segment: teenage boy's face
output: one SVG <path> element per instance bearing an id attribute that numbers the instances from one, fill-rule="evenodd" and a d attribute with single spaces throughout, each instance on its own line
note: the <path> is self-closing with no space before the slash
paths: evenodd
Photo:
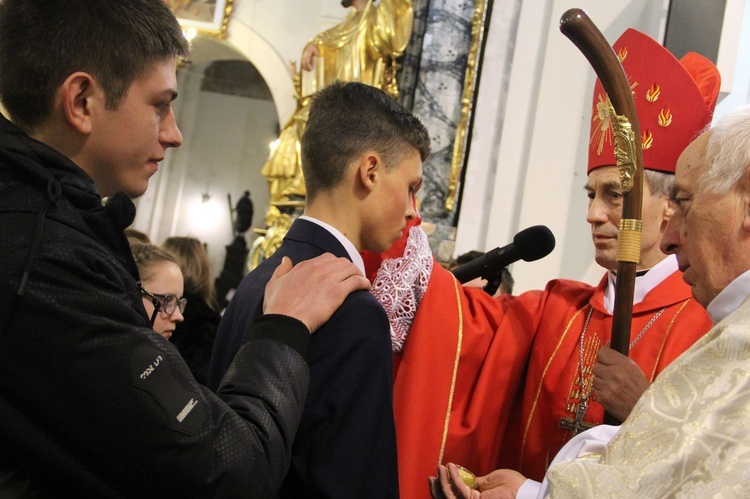
<path id="1" fill-rule="evenodd" d="M 415 217 L 417 213 L 414 205 L 416 193 L 422 185 L 422 163 L 420 155 L 416 150 L 412 150 L 400 163 L 390 166 L 380 178 L 377 189 L 377 209 L 372 210 L 370 227 L 365 230 L 363 243 L 364 249 L 378 253 L 386 251 L 399 238 L 407 222 Z"/>
<path id="2" fill-rule="evenodd" d="M 154 64 L 150 71 L 135 79 L 115 110 L 105 109 L 101 106 L 97 107 L 94 125 L 89 140 L 89 148 L 85 165 L 81 165 L 93 178 L 102 196 L 106 197 L 122 191 L 132 198 L 145 194 L 150 177 L 158 170 L 158 164 L 164 157 L 168 147 L 177 147 L 182 144 L 182 136 L 176 124 L 171 104 L 176 96 L 176 66 L 173 57 Z"/>

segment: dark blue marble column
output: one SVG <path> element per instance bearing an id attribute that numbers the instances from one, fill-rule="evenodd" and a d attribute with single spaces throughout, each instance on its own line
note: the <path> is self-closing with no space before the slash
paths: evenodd
<path id="1" fill-rule="evenodd" d="M 424 184 L 419 196 L 421 201 L 420 211 L 428 231 L 433 252 L 441 262 L 450 258 L 455 240 L 455 209 L 448 212 L 445 208 L 456 129 L 461 115 L 461 102 L 469 49 L 471 44 L 472 19 L 476 6 L 476 0 L 431 0 L 429 4 L 413 106 L 413 111 L 427 127 L 431 138 L 433 153 L 424 164 Z"/>
<path id="2" fill-rule="evenodd" d="M 427 15 L 429 11 L 429 6 L 430 0 L 413 0 L 412 5 L 414 16 L 414 20 L 411 37 L 408 45 L 402 58 L 399 62 L 401 68 L 397 76 L 397 80 L 399 88 L 399 96 L 398 101 L 409 110 L 413 109 L 415 89 L 416 89 L 421 60 L 423 43 L 427 25 Z"/>

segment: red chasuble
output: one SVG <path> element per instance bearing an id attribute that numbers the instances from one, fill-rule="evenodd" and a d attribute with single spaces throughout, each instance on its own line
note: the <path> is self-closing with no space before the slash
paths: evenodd
<path id="1" fill-rule="evenodd" d="M 517 387 L 525 369 L 533 335 L 529 310 L 538 310 L 542 292 L 530 292 L 513 300 L 496 300 L 480 289 L 462 287 L 450 273 L 435 263 L 428 288 L 421 302 L 401 356 L 395 356 L 397 361 L 394 390 L 394 409 L 397 432 L 400 492 L 402 498 L 429 498 L 427 477 L 436 475 L 438 463 L 457 462 L 480 475 L 497 468 L 501 441 Z"/>
<path id="2" fill-rule="evenodd" d="M 547 464 L 572 433 L 559 427 L 564 418 L 574 422 L 579 398 L 579 341 L 589 310 L 593 308 L 584 340 L 584 360 L 589 367 L 597 349 L 609 339 L 612 317 L 602 307 L 606 276 L 597 288 L 581 283 L 564 280 L 550 281 L 544 291 L 531 291 L 516 297 L 502 296 L 495 300 L 480 289 L 461 287 L 451 274 L 436 263 L 401 356 L 397 356 L 394 392 L 394 409 L 397 429 L 400 491 L 402 499 L 429 497 L 427 478 L 435 475 L 437 463 L 457 462 L 480 476 L 500 467 L 516 468 L 530 478 L 541 480 Z M 705 311 L 692 298 L 678 271 L 648 293 L 643 302 L 634 306 L 633 340 L 658 312 L 662 311 L 631 349 L 631 356 L 652 381 L 660 371 L 711 327 Z M 591 401 L 582 420 L 594 425 L 602 422 L 603 408 Z"/>

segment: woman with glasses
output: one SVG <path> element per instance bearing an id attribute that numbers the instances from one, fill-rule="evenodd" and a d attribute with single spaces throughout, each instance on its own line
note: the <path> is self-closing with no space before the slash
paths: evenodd
<path id="1" fill-rule="evenodd" d="M 133 243 L 131 246 L 140 276 L 140 287 L 144 306 L 149 317 L 154 330 L 166 339 L 170 338 L 175 330 L 177 324 L 184 320 L 182 313 L 185 308 L 187 300 L 183 296 L 183 290 L 184 284 L 182 272 L 174 256 L 167 251 L 151 244 Z"/>

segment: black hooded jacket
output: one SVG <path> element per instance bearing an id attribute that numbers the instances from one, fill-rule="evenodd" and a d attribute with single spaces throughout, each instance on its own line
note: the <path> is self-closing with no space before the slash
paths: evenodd
<path id="1" fill-rule="evenodd" d="M 286 474 L 292 444 L 307 392 L 308 369 L 304 359 L 310 334 L 302 323 L 286 316 L 266 316 L 254 325 L 254 336 L 238 354 L 216 395 L 197 383 L 174 346 L 151 330 L 137 285 L 138 275 L 123 229 L 132 222 L 136 208 L 124 194 L 114 195 L 104 207 L 91 178 L 71 161 L 0 117 L 0 498 L 34 492 L 42 496 L 117 497 L 270 497 Z"/>
<path id="2" fill-rule="evenodd" d="M 186 291 L 184 295 L 187 300 L 187 305 L 183 313 L 184 321 L 176 324 L 174 333 L 169 339 L 177 348 L 186 362 L 197 381 L 202 384 L 207 385 L 209 362 L 218 327 L 222 316 L 200 297 Z"/>

